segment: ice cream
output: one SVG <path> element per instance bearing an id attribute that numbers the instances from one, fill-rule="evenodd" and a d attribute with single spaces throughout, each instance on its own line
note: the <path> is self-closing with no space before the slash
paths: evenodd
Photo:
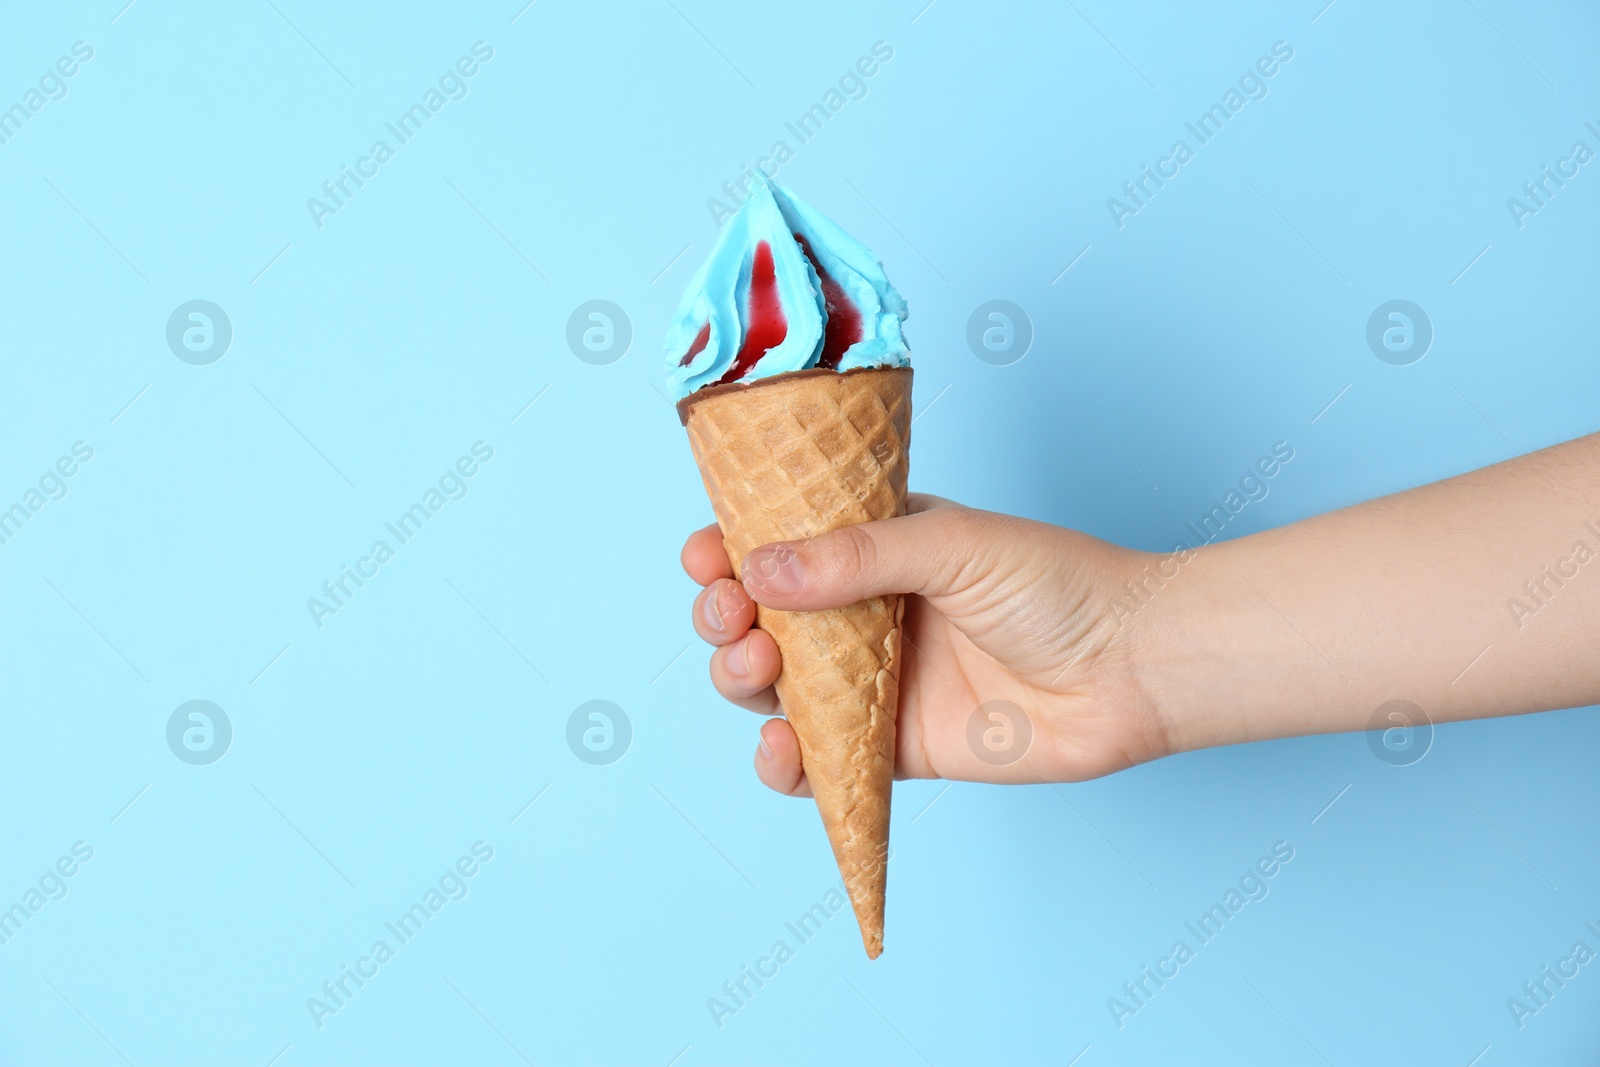
<path id="1" fill-rule="evenodd" d="M 762 180 L 724 228 L 709 257 L 690 282 L 665 340 L 669 369 L 668 385 L 678 400 L 705 386 L 752 381 L 792 371 L 818 368 L 845 371 L 859 368 L 908 366 L 910 356 L 900 327 L 907 307 L 874 255 L 837 225 L 786 190 Z"/>
<path id="2" fill-rule="evenodd" d="M 833 223 L 780 188 L 763 182 L 729 223 L 689 287 L 666 341 L 671 385 L 735 575 L 751 549 L 771 542 L 807 539 L 841 527 L 902 515 L 905 510 L 913 375 L 901 327 L 907 308 L 872 254 Z M 783 657 L 776 693 L 800 744 L 802 762 L 870 958 L 882 952 L 901 646 L 902 598 L 891 594 L 834 609 L 788 613 L 758 605 L 756 625 L 771 634 Z"/>

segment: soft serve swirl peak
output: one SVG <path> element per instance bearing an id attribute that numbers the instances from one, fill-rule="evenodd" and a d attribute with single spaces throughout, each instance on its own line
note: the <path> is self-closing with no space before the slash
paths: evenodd
<path id="1" fill-rule="evenodd" d="M 752 381 L 799 370 L 908 366 L 909 354 L 901 329 L 907 308 L 874 254 L 826 217 L 780 186 L 762 180 L 722 231 L 709 257 L 690 281 L 664 343 L 669 370 L 668 385 L 677 400 L 707 386 Z"/>

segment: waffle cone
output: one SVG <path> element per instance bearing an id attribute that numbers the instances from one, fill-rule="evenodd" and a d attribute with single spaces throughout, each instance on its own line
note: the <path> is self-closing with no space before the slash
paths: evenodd
<path id="1" fill-rule="evenodd" d="M 749 551 L 767 543 L 808 538 L 849 525 L 905 514 L 912 377 L 909 367 L 848 370 L 799 371 L 747 384 L 709 387 L 690 395 L 678 405 L 735 574 Z M 776 691 L 799 741 L 803 764 L 870 958 L 881 954 L 901 641 L 901 597 L 890 595 L 822 611 L 788 612 L 757 606 L 757 626 L 772 635 L 783 657 Z"/>

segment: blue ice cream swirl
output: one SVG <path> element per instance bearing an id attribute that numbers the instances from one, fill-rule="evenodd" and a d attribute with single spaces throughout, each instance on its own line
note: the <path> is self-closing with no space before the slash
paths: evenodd
<path id="1" fill-rule="evenodd" d="M 786 190 L 762 178 L 725 227 L 710 254 L 689 283 L 664 342 L 669 371 L 667 382 L 676 400 L 711 385 L 755 380 L 818 367 L 843 371 L 860 368 L 909 366 L 909 352 L 900 325 L 907 315 L 906 303 L 889 281 L 877 257 L 828 218 Z"/>

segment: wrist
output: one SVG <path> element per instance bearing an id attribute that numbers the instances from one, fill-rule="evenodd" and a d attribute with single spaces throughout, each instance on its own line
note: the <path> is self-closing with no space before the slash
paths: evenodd
<path id="1" fill-rule="evenodd" d="M 1168 552 L 1150 552 L 1116 546 L 1108 565 L 1101 572 L 1096 628 L 1103 635 L 1097 661 L 1112 672 L 1127 704 L 1123 712 L 1140 716 L 1150 741 L 1149 759 L 1201 747 L 1204 685 L 1198 673 L 1204 657 L 1191 654 L 1207 642 L 1204 603 L 1207 597 L 1198 586 L 1202 552 L 1186 548 Z"/>
<path id="2" fill-rule="evenodd" d="M 1256 631 L 1258 619 L 1238 594 L 1250 591 L 1239 578 L 1233 563 L 1249 539 L 1226 544 L 1178 549 L 1165 553 L 1137 553 L 1130 577 L 1123 581 L 1118 597 L 1122 605 L 1121 625 L 1127 629 L 1135 680 L 1161 726 L 1172 754 L 1257 739 L 1264 720 L 1256 709 L 1273 705 L 1269 677 L 1252 670 L 1249 663 L 1269 653 Z"/>

